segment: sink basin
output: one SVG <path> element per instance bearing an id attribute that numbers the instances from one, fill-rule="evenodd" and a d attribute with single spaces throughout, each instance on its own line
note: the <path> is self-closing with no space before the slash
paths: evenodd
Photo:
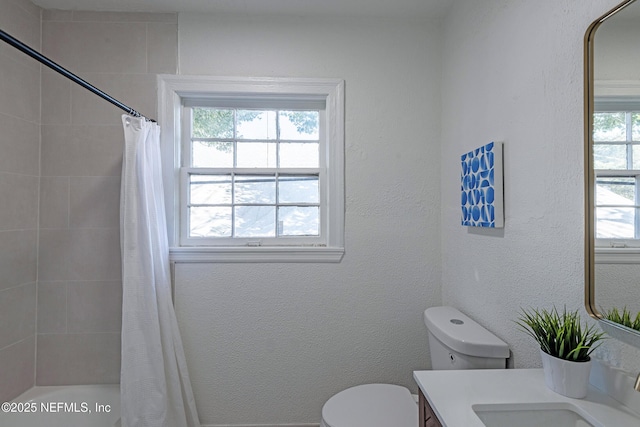
<path id="1" fill-rule="evenodd" d="M 555 402 L 553 403 L 518 404 L 476 404 L 471 406 L 473 410 L 486 427 L 538 427 L 542 426 L 555 427 L 604 427 L 602 424 L 594 420 L 587 414 L 575 405 L 564 402 Z"/>

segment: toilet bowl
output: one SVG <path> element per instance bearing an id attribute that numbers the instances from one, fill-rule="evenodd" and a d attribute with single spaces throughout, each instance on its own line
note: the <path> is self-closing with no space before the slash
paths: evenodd
<path id="1" fill-rule="evenodd" d="M 322 421 L 319 427 L 416 427 L 418 423 L 418 413 L 416 403 L 407 388 L 390 384 L 367 384 L 349 388 L 338 393 L 329 399 L 325 404 L 322 410 Z"/>
<path id="2" fill-rule="evenodd" d="M 453 307 L 432 307 L 425 310 L 423 318 L 428 330 L 430 352 L 433 369 L 490 369 L 505 368 L 509 352 L 508 345 L 477 323 Z M 418 425 L 418 413 L 416 401 L 406 387 L 389 384 L 367 384 L 348 388 L 331 397 L 322 408 L 322 419 L 320 427 L 414 427 Z"/>

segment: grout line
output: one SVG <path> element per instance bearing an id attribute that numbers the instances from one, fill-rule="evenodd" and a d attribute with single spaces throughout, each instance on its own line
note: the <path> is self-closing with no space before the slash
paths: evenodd
<path id="1" fill-rule="evenodd" d="M 36 238 L 35 247 L 35 273 L 36 287 L 35 310 L 35 324 L 33 364 L 32 386 L 35 386 L 37 382 L 37 375 L 38 335 L 38 304 L 39 282 L 40 241 L 40 211 L 41 195 L 42 157 L 42 94 L 43 90 L 42 86 L 43 75 L 42 70 L 43 68 L 41 64 L 39 67 L 39 85 L 40 89 L 39 98 L 39 104 L 38 161 L 38 181 L 37 204 Z M 43 42 L 43 9 L 41 8 L 39 12 L 39 50 L 42 50 Z"/>
<path id="2" fill-rule="evenodd" d="M 26 337 L 7 345 L 1 348 L 0 347 L 0 352 L 5 350 L 11 347 L 21 343 L 31 338 L 32 336 L 30 335 Z M 34 334 L 34 338 L 35 340 L 35 335 L 37 334 Z"/>
<path id="3" fill-rule="evenodd" d="M 66 219 L 66 223 L 67 229 L 71 228 L 70 224 L 71 212 L 71 178 L 69 175 L 67 178 L 66 176 L 67 182 L 66 181 L 67 189 L 67 194 Z"/>

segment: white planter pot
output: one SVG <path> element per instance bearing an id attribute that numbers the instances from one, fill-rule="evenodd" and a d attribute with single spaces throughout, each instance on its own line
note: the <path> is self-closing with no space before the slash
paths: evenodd
<path id="1" fill-rule="evenodd" d="M 540 350 L 546 383 L 547 387 L 561 395 L 573 398 L 583 398 L 586 396 L 589 384 L 589 378 L 591 367 L 591 361 L 583 362 L 573 362 L 557 358 L 546 353 Z"/>

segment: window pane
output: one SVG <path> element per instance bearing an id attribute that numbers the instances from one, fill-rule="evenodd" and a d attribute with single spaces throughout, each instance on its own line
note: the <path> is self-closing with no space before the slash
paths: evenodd
<path id="1" fill-rule="evenodd" d="M 319 115 L 318 111 L 279 111 L 280 138 L 283 140 L 319 140 Z"/>
<path id="2" fill-rule="evenodd" d="M 627 169 L 627 157 L 626 144 L 594 144 L 593 150 L 594 154 L 594 169 Z"/>
<path id="3" fill-rule="evenodd" d="M 626 141 L 626 135 L 625 112 L 609 112 L 607 113 L 595 113 L 594 117 L 593 141 Z"/>
<path id="4" fill-rule="evenodd" d="M 237 206 L 235 209 L 235 228 L 234 233 L 236 237 L 275 237 L 275 206 Z"/>
<path id="5" fill-rule="evenodd" d="M 634 238 L 635 208 L 596 208 L 596 238 L 625 238 L 630 239 Z"/>
<path id="6" fill-rule="evenodd" d="M 632 169 L 636 169 L 636 170 L 640 169 L 640 145 L 634 145 L 632 146 L 633 158 L 633 162 Z"/>
<path id="7" fill-rule="evenodd" d="M 189 237 L 231 237 L 231 230 L 232 216 L 230 207 L 189 207 Z"/>
<path id="8" fill-rule="evenodd" d="M 258 167 L 263 168 L 272 167 L 276 167 L 276 144 L 273 143 L 237 142 L 237 167 L 249 168 L 250 167 Z"/>
<path id="9" fill-rule="evenodd" d="M 231 204 L 231 191 L 232 193 L 231 177 L 227 175 L 190 175 L 190 204 L 195 204 L 199 205 L 206 204 Z"/>
<path id="10" fill-rule="evenodd" d="M 281 176 L 278 181 L 278 197 L 280 203 L 318 203 L 319 197 L 318 176 Z"/>
<path id="11" fill-rule="evenodd" d="M 316 142 L 310 142 L 306 143 L 280 143 L 280 167 L 287 167 L 291 168 L 300 167 L 308 167 L 315 168 L 319 167 L 319 144 Z"/>
<path id="12" fill-rule="evenodd" d="M 630 177 L 598 177 L 596 180 L 596 205 L 625 205 L 630 206 L 635 205 L 635 194 L 636 190 L 635 179 Z"/>
<path id="13" fill-rule="evenodd" d="M 632 140 L 635 141 L 640 141 L 640 113 L 636 112 L 631 114 L 632 120 Z"/>
<path id="14" fill-rule="evenodd" d="M 217 141 L 213 142 L 209 141 L 192 141 L 192 167 L 221 167 L 228 168 L 233 167 L 233 142 L 223 142 Z"/>
<path id="15" fill-rule="evenodd" d="M 287 206 L 285 207 L 279 207 L 278 213 L 279 215 L 279 235 L 284 236 L 315 236 L 319 235 L 319 207 L 307 207 Z"/>
<path id="16" fill-rule="evenodd" d="M 194 107 L 192 110 L 192 137 L 201 138 L 233 138 L 234 121 L 233 110 L 227 109 L 228 110 L 199 107 Z"/>
<path id="17" fill-rule="evenodd" d="M 235 181 L 235 198 L 234 202 L 237 204 L 271 204 L 275 203 L 275 176 L 236 176 Z"/>
<path id="18" fill-rule="evenodd" d="M 276 111 L 237 110 L 237 139 L 258 139 L 262 140 L 267 139 L 269 140 L 276 139 Z"/>

